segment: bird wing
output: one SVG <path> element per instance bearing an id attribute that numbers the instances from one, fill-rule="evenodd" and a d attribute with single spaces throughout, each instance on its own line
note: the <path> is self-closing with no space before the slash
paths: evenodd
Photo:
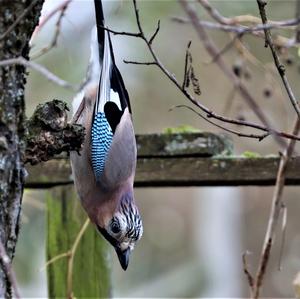
<path id="1" fill-rule="evenodd" d="M 117 187 L 121 184 L 129 179 L 133 183 L 134 176 L 136 165 L 136 158 L 137 154 L 135 136 L 132 123 L 130 114 L 128 108 L 126 108 L 123 114 L 120 122 L 116 129 L 112 142 L 106 158 L 104 171 L 101 180 L 101 185 L 106 189 L 112 189 Z"/>

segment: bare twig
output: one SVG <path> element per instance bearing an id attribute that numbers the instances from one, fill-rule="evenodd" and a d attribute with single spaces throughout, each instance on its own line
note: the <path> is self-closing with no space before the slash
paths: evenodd
<path id="1" fill-rule="evenodd" d="M 235 76 L 231 70 L 219 56 L 216 62 L 219 67 L 229 79 L 233 84 L 237 90 L 260 120 L 272 135 L 277 142 L 281 147 L 286 145 L 284 141 L 281 137 L 274 132 L 268 120 L 265 115 L 256 102 L 244 84 Z M 196 12 L 186 0 L 179 0 L 182 6 L 189 17 L 199 37 L 207 51 L 212 57 L 216 57 L 218 53 L 218 49 L 209 37 L 204 29 L 199 22 L 199 20 Z"/>
<path id="2" fill-rule="evenodd" d="M 60 32 L 61 24 L 64 16 L 69 4 L 70 4 L 71 0 L 68 0 L 63 3 L 59 5 L 59 8 L 60 14 L 57 21 L 55 25 L 55 32 L 53 37 L 52 40 L 49 45 L 43 48 L 36 54 L 32 55 L 31 59 L 36 59 L 48 52 L 53 48 L 56 47 L 58 39 Z M 53 11 L 57 11 L 57 7 L 56 9 Z"/>
<path id="3" fill-rule="evenodd" d="M 38 26 L 36 27 L 34 32 L 31 38 L 31 42 L 35 36 L 43 27 L 57 12 L 62 10 L 65 7 L 69 5 L 72 0 L 65 0 L 65 1 L 61 3 L 56 7 L 48 14 L 47 15 L 42 17 L 40 21 Z"/>
<path id="4" fill-rule="evenodd" d="M 43 66 L 34 62 L 26 60 L 25 58 L 21 57 L 16 57 L 18 58 L 14 58 L 0 61 L 0 67 L 4 67 L 14 65 L 22 65 L 26 67 L 28 67 L 38 72 L 44 76 L 45 78 L 54 83 L 64 88 L 74 91 L 78 90 L 78 87 L 72 84 L 67 82 L 55 75 L 46 68 Z"/>
<path id="5" fill-rule="evenodd" d="M 300 140 L 300 137 L 291 134 L 276 130 L 270 127 L 267 121 L 264 122 L 268 124 L 267 126 L 261 125 L 254 123 L 241 120 L 233 119 L 219 115 L 201 103 L 197 100 L 184 88 L 182 88 L 182 84 L 179 83 L 174 74 L 171 74 L 162 63 L 156 54 L 152 46 L 149 42 L 143 31 L 140 20 L 139 11 L 137 7 L 136 0 L 133 0 L 134 7 L 137 25 L 139 30 L 139 33 L 121 32 L 116 31 L 106 28 L 105 29 L 114 34 L 126 35 L 128 36 L 141 38 L 146 44 L 153 59 L 153 62 L 149 62 L 123 61 L 126 63 L 141 65 L 154 65 L 158 67 L 168 78 L 182 93 L 185 97 L 204 112 L 206 113 L 206 120 L 209 118 L 214 118 L 223 122 L 243 126 L 250 127 L 266 132 L 263 138 L 269 135 L 274 135 L 276 139 L 281 146 L 285 145 L 283 138 L 293 139 Z M 252 97 L 244 85 L 240 81 L 236 79 L 234 75 L 229 68 L 226 67 L 224 63 L 220 59 L 221 63 L 222 69 L 234 82 L 234 85 L 239 92 L 247 99 L 252 103 L 253 108 L 260 116 L 260 118 L 264 120 L 264 116 Z M 211 46 L 210 42 L 209 40 L 208 47 Z M 217 52 L 215 49 L 213 53 Z"/>
<path id="6" fill-rule="evenodd" d="M 79 232 L 70 251 L 70 253 L 68 256 L 68 262 L 67 281 L 67 295 L 68 299 L 70 299 L 74 298 L 73 293 L 73 278 L 72 280 L 73 273 L 73 269 L 74 259 L 77 248 L 84 233 L 87 229 L 90 222 L 89 219 L 87 219 Z"/>
<path id="7" fill-rule="evenodd" d="M 258 298 L 260 294 L 260 290 L 263 283 L 264 278 L 269 261 L 272 245 L 274 241 L 275 232 L 279 219 L 281 210 L 284 205 L 282 195 L 285 184 L 285 175 L 288 161 L 294 150 L 296 142 L 291 140 L 288 145 L 281 158 L 277 175 L 276 183 L 273 195 L 272 205 L 267 229 L 259 264 L 256 275 L 253 294 L 253 298 Z M 270 47 L 276 67 L 281 77 L 289 98 L 297 113 L 298 117 L 294 126 L 293 134 L 298 135 L 300 128 L 300 109 L 285 74 L 285 70 L 279 59 L 275 49 L 270 31 L 267 28 L 265 31 L 264 29 L 266 45 Z M 261 0 L 257 0 L 258 5 L 262 21 L 265 25 L 267 22 L 267 18 L 265 8 L 266 2 Z"/>
<path id="8" fill-rule="evenodd" d="M 149 41 L 150 46 L 158 33 L 160 29 L 160 20 L 158 20 L 157 26 L 156 30 L 152 36 Z"/>
<path id="9" fill-rule="evenodd" d="M 41 271 L 45 270 L 48 266 L 63 258 L 70 256 L 71 252 L 70 254 L 70 251 L 63 253 L 56 256 L 46 262 L 44 266 L 40 268 L 40 272 Z"/>
<path id="10" fill-rule="evenodd" d="M 82 238 L 90 223 L 90 219 L 86 219 L 86 220 L 80 230 L 76 237 L 71 249 L 54 257 L 45 264 L 41 269 L 42 270 L 44 269 L 53 263 L 63 258 L 67 258 L 68 260 L 67 273 L 67 298 L 70 299 L 74 298 L 73 293 L 73 268 L 75 255 L 78 247 Z"/>
<path id="11" fill-rule="evenodd" d="M 141 33 L 135 33 L 123 31 L 119 31 L 113 30 L 107 27 L 101 27 L 105 30 L 113 34 L 118 35 L 124 35 L 134 37 L 140 38 L 141 37 Z"/>
<path id="12" fill-rule="evenodd" d="M 260 289 L 262 285 L 269 260 L 271 250 L 275 235 L 275 230 L 277 226 L 279 219 L 280 213 L 282 206 L 282 195 L 285 183 L 285 176 L 287 168 L 287 164 L 294 150 L 295 144 L 295 140 L 290 140 L 288 146 L 284 152 L 281 157 L 278 171 L 276 181 L 276 183 L 273 195 L 272 204 L 268 225 L 263 246 L 259 264 L 258 269 L 256 275 L 253 294 L 253 298 L 258 298 L 260 293 Z M 294 126 L 293 133 L 294 135 L 298 135 L 300 128 L 300 121 L 298 117 Z"/>
<path id="13" fill-rule="evenodd" d="M 248 252 L 244 252 L 242 256 L 243 268 L 245 274 L 247 278 L 249 287 L 250 287 L 250 292 L 252 297 L 253 288 L 254 284 L 254 280 L 252 275 L 249 270 L 249 267 L 247 261 L 247 255 L 249 254 Z"/>
<path id="14" fill-rule="evenodd" d="M 288 80 L 285 74 L 285 69 L 284 65 L 280 62 L 279 56 L 277 55 L 275 47 L 273 43 L 271 32 L 269 29 L 265 28 L 264 30 L 265 36 L 266 47 L 269 46 L 270 50 L 271 50 L 274 61 L 274 63 L 282 80 L 286 90 L 289 98 L 299 118 L 300 118 L 300 108 L 298 103 L 295 97 Z M 265 8 L 266 2 L 262 0 L 257 0 L 257 2 L 259 9 L 260 14 L 263 24 L 267 24 L 268 20 L 267 19 Z"/>
<path id="15" fill-rule="evenodd" d="M 18 290 L 16 277 L 11 265 L 11 260 L 8 256 L 6 252 L 5 248 L 1 241 L 0 242 L 0 257 L 2 264 L 2 269 L 5 273 L 6 276 L 10 283 L 12 287 L 14 292 L 14 296 L 18 299 L 21 298 Z"/>
<path id="16" fill-rule="evenodd" d="M 260 24 L 262 20 L 258 17 L 250 15 L 245 15 L 235 16 L 231 18 L 225 17 L 221 14 L 218 10 L 211 6 L 208 0 L 197 0 L 212 18 L 216 21 L 221 24 L 228 25 L 236 25 L 241 23 L 245 23 Z M 288 23 L 293 20 L 288 20 L 284 21 L 270 21 L 270 24 L 275 25 L 281 26 L 283 22 L 284 23 L 286 22 Z"/>
<path id="17" fill-rule="evenodd" d="M 300 43 L 300 25 L 299 23 L 296 29 L 295 40 L 296 43 Z M 300 1 L 298 0 L 297 0 L 296 9 L 296 18 L 300 18 Z"/>
<path id="18" fill-rule="evenodd" d="M 286 28 L 291 29 L 293 28 L 300 23 L 300 19 L 296 18 L 297 19 L 292 19 L 280 21 L 275 23 L 261 24 L 254 26 L 234 25 L 230 25 L 201 20 L 199 20 L 199 22 L 204 28 L 213 30 L 217 30 L 234 33 L 243 35 L 244 34 L 256 33 L 260 31 L 262 31 L 266 29 L 281 29 Z M 184 24 L 187 24 L 192 23 L 188 19 L 180 17 L 175 16 L 171 18 L 171 19 L 176 22 Z M 254 34 L 257 36 L 262 37 L 263 35 Z"/>
<path id="19" fill-rule="evenodd" d="M 282 267 L 281 265 L 282 263 L 282 259 L 285 245 L 286 233 L 287 215 L 287 208 L 285 204 L 283 202 L 282 205 L 282 221 L 281 236 L 282 234 L 281 243 L 279 256 L 278 265 L 278 270 L 280 271 Z"/>
<path id="20" fill-rule="evenodd" d="M 123 60 L 124 63 L 128 64 L 143 65 L 149 65 L 147 66 L 152 65 L 157 65 L 156 62 L 141 62 L 135 61 Z"/>
<path id="21" fill-rule="evenodd" d="M 173 107 L 169 110 L 173 110 L 175 108 L 184 108 L 188 109 L 192 111 L 196 114 L 201 118 L 219 128 L 223 130 L 238 136 L 241 137 L 245 137 L 250 138 L 257 139 L 260 141 L 269 136 L 269 133 L 261 134 L 252 134 L 242 133 L 238 131 L 233 130 L 220 125 L 208 119 L 200 113 L 191 107 L 186 105 L 178 105 Z"/>

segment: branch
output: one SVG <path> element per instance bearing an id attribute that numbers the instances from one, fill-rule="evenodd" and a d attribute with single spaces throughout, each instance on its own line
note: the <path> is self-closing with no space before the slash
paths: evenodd
<path id="1" fill-rule="evenodd" d="M 296 34 L 295 41 L 296 43 L 300 43 L 300 25 L 299 23 L 296 29 Z M 300 1 L 298 0 L 297 0 L 296 7 L 296 18 L 300 18 Z"/>
<path id="2" fill-rule="evenodd" d="M 269 260 L 272 246 L 275 236 L 275 230 L 278 223 L 283 201 L 282 196 L 283 190 L 284 188 L 288 161 L 290 157 L 291 157 L 295 147 L 295 141 L 291 140 L 289 143 L 287 148 L 282 155 L 281 158 L 277 175 L 275 188 L 273 194 L 272 205 L 269 220 L 267 230 L 263 247 L 257 272 L 254 285 L 253 298 L 258 298 L 260 293 L 260 289 L 262 285 L 266 270 Z M 293 128 L 293 134 L 298 135 L 300 128 L 300 121 L 298 118 Z"/>
<path id="3" fill-rule="evenodd" d="M 208 0 L 197 0 L 212 18 L 216 21 L 221 24 L 228 25 L 237 25 L 241 23 L 247 23 L 260 24 L 262 20 L 258 17 L 250 15 L 245 15 L 235 16 L 231 18 L 225 17 L 215 8 L 211 6 Z M 285 21 L 270 21 L 270 25 L 281 26 L 283 25 L 281 24 L 293 22 L 293 20 L 287 20 Z M 300 19 L 296 16 L 295 22 L 298 22 L 296 21 Z"/>
<path id="4" fill-rule="evenodd" d="M 281 78 L 288 95 L 289 98 L 298 116 L 299 119 L 300 117 L 300 108 L 285 74 L 285 68 L 283 64 L 281 63 L 279 58 L 276 52 L 275 46 L 274 46 L 270 29 L 266 28 L 264 30 L 265 36 L 266 48 L 268 45 L 270 49 L 274 60 L 274 63 L 276 67 Z M 257 0 L 257 2 L 259 9 L 260 14 L 263 24 L 267 24 L 267 18 L 265 8 L 266 2 L 265 2 L 261 0 Z"/>
<path id="5" fill-rule="evenodd" d="M 157 26 L 156 30 L 152 36 L 149 41 L 150 46 L 158 33 L 160 29 L 160 20 L 158 20 Z"/>
<path id="6" fill-rule="evenodd" d="M 113 30 L 107 27 L 104 27 L 100 26 L 100 28 L 102 28 L 107 31 L 115 35 L 122 35 L 134 37 L 138 37 L 136 38 L 142 37 L 141 34 L 142 33 L 135 33 L 123 31 L 119 31 Z"/>
<path id="7" fill-rule="evenodd" d="M 123 60 L 124 63 L 128 64 L 143 65 L 149 65 L 147 66 L 152 65 L 157 65 L 157 63 L 155 62 L 141 62 L 135 61 Z"/>
<path id="8" fill-rule="evenodd" d="M 46 68 L 43 66 L 34 62 L 26 60 L 24 57 L 19 57 L 17 58 L 13 58 L 5 60 L 0 61 L 0 67 L 4 67 L 12 65 L 22 65 L 26 67 L 28 67 L 38 72 L 44 76 L 45 78 L 54 83 L 64 88 L 74 91 L 78 90 L 78 87 L 63 80 L 55 75 Z"/>
<path id="9" fill-rule="evenodd" d="M 29 132 L 26 139 L 27 143 L 24 160 L 25 163 L 30 163 L 31 165 L 35 165 L 41 162 L 51 160 L 54 156 L 64 152 L 77 151 L 79 152 L 84 139 L 84 128 L 79 125 L 67 123 L 67 112 L 68 108 L 64 102 L 56 100 L 38 105 L 32 117 L 28 122 L 28 130 Z"/>
<path id="10" fill-rule="evenodd" d="M 52 40 L 49 45 L 43 48 L 36 54 L 32 55 L 31 59 L 35 59 L 43 55 L 48 52 L 57 45 L 58 38 L 60 33 L 61 24 L 66 11 L 69 5 L 72 0 L 66 0 L 55 8 L 50 14 L 43 19 L 44 20 L 43 24 L 40 24 L 35 31 L 31 39 L 32 41 L 33 36 L 39 31 L 46 22 L 48 20 L 58 11 L 60 11 L 60 14 L 57 21 L 55 25 L 55 32 L 53 37 Z"/>
<path id="11" fill-rule="evenodd" d="M 73 293 L 73 272 L 74 258 L 79 244 L 81 239 L 88 227 L 90 223 L 90 221 L 88 218 L 84 223 L 81 229 L 78 234 L 70 251 L 70 253 L 68 257 L 67 279 L 67 293 L 68 299 L 72 299 L 74 298 Z"/>
<path id="12" fill-rule="evenodd" d="M 265 115 L 256 102 L 244 84 L 237 78 L 229 67 L 225 63 L 220 56 L 217 58 L 218 50 L 215 45 L 209 37 L 203 27 L 200 23 L 196 12 L 186 0 L 179 0 L 179 1 L 187 14 L 197 33 L 199 38 L 202 42 L 207 51 L 213 58 L 217 57 L 216 63 L 223 72 L 233 84 L 242 97 L 244 98 L 246 102 L 267 129 L 269 131 L 280 146 L 285 146 L 285 142 L 273 129 Z"/>
<path id="13" fill-rule="evenodd" d="M 295 141 L 291 140 L 288 145 L 281 158 L 276 180 L 276 183 L 273 195 L 272 204 L 268 225 L 261 255 L 253 289 L 253 298 L 258 298 L 260 294 L 260 290 L 263 282 L 270 257 L 270 255 L 275 236 L 275 230 L 277 226 L 282 208 L 284 205 L 282 196 L 285 183 L 288 159 L 292 156 L 295 146 Z M 269 46 L 271 50 L 275 65 L 280 75 L 291 102 L 298 116 L 293 129 L 293 134 L 298 135 L 300 130 L 300 110 L 289 83 L 286 76 L 284 67 L 281 63 L 277 54 L 272 40 L 272 36 L 270 30 L 264 29 L 265 35 L 266 47 Z M 263 24 L 267 24 L 267 18 L 265 8 L 266 2 L 261 0 L 257 0 L 259 10 Z"/>
<path id="14" fill-rule="evenodd" d="M 136 0 L 133 0 L 137 26 L 139 30 L 139 33 L 124 32 L 120 32 L 106 28 L 104 29 L 117 35 L 124 35 L 141 38 L 146 44 L 153 59 L 153 62 L 149 62 L 123 61 L 126 63 L 141 65 L 156 65 L 165 75 L 181 92 L 186 98 L 204 112 L 206 113 L 205 120 L 218 127 L 220 126 L 208 120 L 208 118 L 214 118 L 223 122 L 241 126 L 249 127 L 266 132 L 264 135 L 257 135 L 258 137 L 250 137 L 255 138 L 262 139 L 270 135 L 275 136 L 275 140 L 282 146 L 286 144 L 282 138 L 300 140 L 300 137 L 284 132 L 276 130 L 270 127 L 259 107 L 244 85 L 237 79 L 230 69 L 226 66 L 222 60 L 218 60 L 221 68 L 233 81 L 235 86 L 242 96 L 248 100 L 253 109 L 267 125 L 260 125 L 255 123 L 234 119 L 219 115 L 198 101 L 179 83 L 174 74 L 171 74 L 162 63 L 156 54 L 155 51 L 145 35 L 142 28 L 139 13 L 137 6 Z M 217 52 L 213 44 L 213 54 Z M 211 46 L 210 39 L 208 42 L 210 48 Z M 255 136 L 255 134 L 251 134 L 249 135 Z M 241 135 L 247 135 L 242 133 L 241 133 Z"/>
<path id="15" fill-rule="evenodd" d="M 69 5 L 72 0 L 65 0 L 65 1 L 61 3 L 56 7 L 48 14 L 40 19 L 39 24 L 35 29 L 35 30 L 31 38 L 32 41 L 32 39 L 44 26 L 57 12 L 62 10 Z"/>
<path id="16" fill-rule="evenodd" d="M 256 33 L 260 31 L 262 31 L 266 29 L 281 29 L 291 27 L 293 27 L 300 24 L 300 19 L 288 19 L 290 20 L 285 20 L 278 22 L 275 23 L 261 24 L 255 26 L 233 25 L 218 23 L 208 21 L 200 20 L 199 21 L 200 24 L 207 29 L 218 30 L 235 33 L 238 34 L 247 34 Z M 188 19 L 180 17 L 172 17 L 171 19 L 176 22 L 183 24 L 188 24 L 192 23 Z M 257 36 L 262 37 L 262 35 L 258 34 L 254 34 Z"/>
<path id="17" fill-rule="evenodd" d="M 254 280 L 252 274 L 250 273 L 247 261 L 247 258 L 248 252 L 244 252 L 246 253 L 243 253 L 242 258 L 243 266 L 243 270 L 246 276 L 250 289 L 251 297 L 252 295 L 254 283 Z"/>
<path id="18" fill-rule="evenodd" d="M 244 133 L 227 128 L 224 126 L 218 124 L 208 119 L 204 116 L 191 107 L 190 107 L 186 105 L 178 105 L 173 108 L 175 108 L 185 108 L 192 111 L 196 114 L 201 118 L 205 120 L 211 124 L 223 130 L 238 136 L 241 137 L 245 137 L 249 138 L 258 139 L 259 141 L 263 141 L 262 140 L 270 135 L 269 133 L 259 134 L 250 134 Z M 170 110 L 174 109 L 172 108 Z"/>

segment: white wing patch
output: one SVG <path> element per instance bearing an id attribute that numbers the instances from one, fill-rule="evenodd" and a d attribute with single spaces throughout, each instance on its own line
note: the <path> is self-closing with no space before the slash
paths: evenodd
<path id="1" fill-rule="evenodd" d="M 111 89 L 110 92 L 110 101 L 114 102 L 118 107 L 120 111 L 121 110 L 122 111 L 121 105 L 120 98 L 118 93 L 113 91 L 113 89 Z"/>

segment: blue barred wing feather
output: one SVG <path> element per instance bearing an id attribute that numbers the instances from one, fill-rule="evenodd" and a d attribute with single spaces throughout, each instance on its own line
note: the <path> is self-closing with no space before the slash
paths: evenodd
<path id="1" fill-rule="evenodd" d="M 113 133 L 111 128 L 106 118 L 105 113 L 99 111 L 95 116 L 92 127 L 91 135 L 92 149 L 92 154 L 91 154 L 93 170 L 97 181 L 99 181 L 102 174 L 105 166 L 105 162 L 113 137 Z"/>

